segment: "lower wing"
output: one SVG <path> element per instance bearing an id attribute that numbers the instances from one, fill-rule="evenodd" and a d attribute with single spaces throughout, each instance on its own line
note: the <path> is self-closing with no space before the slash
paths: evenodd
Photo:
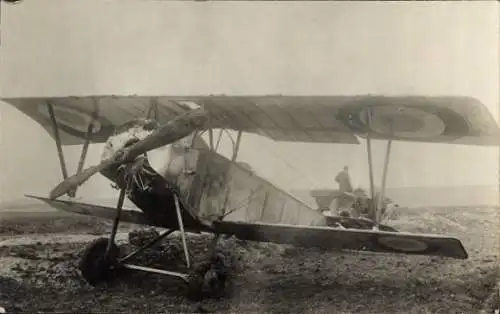
<path id="1" fill-rule="evenodd" d="M 235 222 L 223 221 L 214 223 L 215 230 L 220 233 L 231 234 L 242 240 L 246 240 L 262 242 L 269 242 L 307 247 L 320 247 L 326 249 L 367 251 L 376 252 L 442 256 L 462 259 L 466 259 L 468 255 L 460 240 L 450 237 L 428 234 L 414 234 L 410 233 L 352 229 L 312 226 L 304 226 Z"/>
<path id="2" fill-rule="evenodd" d="M 55 208 L 61 210 L 73 213 L 97 217 L 107 219 L 114 219 L 116 214 L 116 208 L 92 204 L 81 203 L 65 200 L 52 200 L 48 198 L 30 195 L 26 195 L 26 197 L 33 198 L 42 201 Z M 149 221 L 145 215 L 141 211 L 127 209 L 123 208 L 120 217 L 120 221 L 138 224 L 155 226 L 154 222 Z"/>
<path id="3" fill-rule="evenodd" d="M 97 217 L 110 220 L 114 220 L 116 215 L 116 208 L 93 204 L 89 204 L 60 199 L 52 200 L 48 198 L 29 195 L 25 195 L 28 197 L 40 200 L 57 209 L 73 213 Z M 141 211 L 128 209 L 123 208 L 120 215 L 120 222 L 124 222 L 161 228 L 172 229 L 177 229 L 177 225 L 170 220 L 166 221 L 150 218 Z M 188 226 L 185 226 L 186 231 L 193 233 L 200 233 L 200 231 L 208 231 L 200 228 L 193 229 Z"/>
<path id="4" fill-rule="evenodd" d="M 307 247 L 319 247 L 327 249 L 344 250 L 352 250 L 378 252 L 441 256 L 464 259 L 468 257 L 467 253 L 459 239 L 437 235 L 379 231 L 371 230 L 345 229 L 328 227 L 288 225 L 257 223 L 250 223 L 223 221 L 215 221 L 212 232 L 234 235 L 240 239 L 261 242 L 269 242 Z M 27 195 L 27 197 L 38 199 L 47 203 L 54 208 L 79 214 L 88 215 L 108 219 L 114 219 L 116 212 L 115 208 L 62 200 L 51 200 L 47 198 Z M 161 224 L 150 220 L 141 212 L 134 210 L 123 209 L 121 215 L 121 221 L 138 224 L 147 225 L 155 227 L 166 228 Z M 198 232 L 203 230 L 186 230 L 190 232 Z"/>

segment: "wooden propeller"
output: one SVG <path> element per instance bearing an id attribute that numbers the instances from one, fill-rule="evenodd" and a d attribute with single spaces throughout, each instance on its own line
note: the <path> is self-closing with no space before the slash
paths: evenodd
<path id="1" fill-rule="evenodd" d="M 132 161 L 138 156 L 155 149 L 172 143 L 187 136 L 193 131 L 204 127 L 208 119 L 208 112 L 202 108 L 185 113 L 177 117 L 161 127 L 145 138 L 126 148 L 118 151 L 112 156 L 99 164 L 90 167 L 79 173 L 69 177 L 53 188 L 49 195 L 49 199 L 55 199 L 65 194 L 81 185 L 95 174 L 116 163 L 127 163 Z"/>

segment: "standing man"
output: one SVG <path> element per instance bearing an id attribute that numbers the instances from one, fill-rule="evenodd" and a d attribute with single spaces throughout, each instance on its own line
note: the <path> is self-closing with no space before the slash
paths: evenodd
<path id="1" fill-rule="evenodd" d="M 339 192 L 341 193 L 348 192 L 352 192 L 353 190 L 350 177 L 348 170 L 348 166 L 344 166 L 343 170 L 338 173 L 335 179 L 335 180 L 339 185 Z"/>
<path id="2" fill-rule="evenodd" d="M 346 211 L 350 213 L 351 206 L 353 202 L 353 198 L 346 194 L 346 192 L 350 194 L 353 192 L 350 176 L 348 170 L 348 166 L 344 166 L 343 170 L 338 173 L 335 179 L 339 186 L 339 196 L 337 199 L 337 210 L 341 212 Z"/>

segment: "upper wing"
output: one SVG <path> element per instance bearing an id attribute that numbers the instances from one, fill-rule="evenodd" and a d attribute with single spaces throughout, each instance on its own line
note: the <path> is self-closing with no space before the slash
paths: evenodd
<path id="1" fill-rule="evenodd" d="M 259 134 L 278 141 L 356 144 L 360 143 L 354 133 L 345 122 L 340 119 L 338 114 L 342 104 L 353 97 L 325 96 L 243 96 L 236 97 L 215 96 L 200 100 L 204 105 L 216 118 L 217 124 L 236 130 L 241 130 Z"/>
<path id="2" fill-rule="evenodd" d="M 334 118 L 333 111 L 327 116 L 320 112 L 309 112 L 308 106 L 313 104 L 316 109 L 329 106 L 328 98 L 321 98 L 286 97 L 286 101 L 281 97 L 241 97 L 219 96 L 187 97 L 166 96 L 162 97 L 134 96 L 97 96 L 89 97 L 21 98 L 2 100 L 12 105 L 38 122 L 54 137 L 53 128 L 47 104 L 53 104 L 54 114 L 59 126 L 62 145 L 82 144 L 89 124 L 95 112 L 97 120 L 90 138 L 92 142 L 104 142 L 113 132 L 116 127 L 137 118 L 145 118 L 153 105 L 157 108 L 155 118 L 162 124 L 187 111 L 196 106 L 203 106 L 212 113 L 214 127 L 227 128 L 260 134 L 275 140 L 282 141 L 329 142 L 359 144 L 358 138 L 341 122 Z M 296 110 L 283 110 L 283 105 L 289 105 Z"/>
<path id="3" fill-rule="evenodd" d="M 164 123 L 195 106 L 202 106 L 213 114 L 213 127 L 227 128 L 260 134 L 278 141 L 288 141 L 359 144 L 356 135 L 365 136 L 369 132 L 372 138 L 477 145 L 499 145 L 500 132 L 496 123 L 487 109 L 481 102 L 469 97 L 369 96 L 202 96 L 198 97 L 164 96 L 159 97 L 115 96 L 4 99 L 9 103 L 34 119 L 52 134 L 52 126 L 46 103 L 54 104 L 55 115 L 60 127 L 63 144 L 78 144 L 83 142 L 88 122 L 95 110 L 98 119 L 90 140 L 103 143 L 112 133 L 115 127 L 134 119 L 146 117 L 150 107 L 156 103 L 157 109 L 155 117 L 160 123 Z M 367 124 L 367 116 L 371 118 Z"/>
<path id="4" fill-rule="evenodd" d="M 160 104 L 153 106 L 159 109 L 150 111 L 155 101 L 152 97 L 132 97 L 97 96 L 99 97 L 21 98 L 3 100 L 13 106 L 39 123 L 54 138 L 54 133 L 48 104 L 52 105 L 54 116 L 58 124 L 61 141 L 62 145 L 69 145 L 82 144 L 86 136 L 89 122 L 94 121 L 93 129 L 90 135 L 90 140 L 95 143 L 104 143 L 117 127 L 137 118 L 146 118 L 149 112 L 156 112 L 155 117 L 162 125 L 176 116 L 190 109 L 173 101 L 167 105 Z"/>
<path id="5" fill-rule="evenodd" d="M 374 97 L 370 98 L 361 98 L 351 102 L 340 110 L 339 118 L 347 123 L 352 131 L 365 138 L 369 132 L 371 138 L 382 139 L 391 139 L 405 141 L 430 142 L 456 144 L 496 146 L 500 145 L 500 131 L 497 124 L 484 104 L 474 98 L 466 97 Z"/>
<path id="6" fill-rule="evenodd" d="M 485 105 L 471 97 L 376 96 L 367 96 L 279 96 L 251 97 L 214 97 L 205 101 L 205 106 L 217 116 L 226 117 L 227 123 L 236 129 L 243 128 L 279 140 L 310 142 L 331 142 L 354 143 L 354 135 L 365 137 L 369 133 L 372 138 L 381 139 L 475 145 L 500 145 L 500 129 Z"/>

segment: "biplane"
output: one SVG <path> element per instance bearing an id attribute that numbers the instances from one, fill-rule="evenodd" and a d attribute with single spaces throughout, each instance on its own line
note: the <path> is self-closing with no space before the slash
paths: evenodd
<path id="1" fill-rule="evenodd" d="M 426 142 L 468 145 L 499 146 L 500 131 L 497 124 L 485 106 L 476 99 L 467 97 L 381 96 L 373 95 L 343 96 L 100 96 L 78 97 L 13 98 L 2 99 L 39 123 L 55 141 L 64 180 L 51 191 L 48 197 L 32 196 L 58 209 L 114 220 L 109 238 L 101 238 L 90 244 L 80 262 L 81 275 L 93 286 L 105 281 L 113 270 L 119 267 L 173 276 L 188 282 L 189 291 L 200 291 L 208 267 L 196 269 L 189 260 L 186 233 L 213 233 L 214 237 L 210 253 L 215 256 L 217 244 L 221 236 L 233 236 L 242 240 L 277 243 L 342 251 L 348 250 L 437 256 L 465 259 L 469 256 L 459 239 L 443 235 L 401 232 L 380 223 L 381 204 L 374 196 L 374 180 L 371 144 L 373 139 L 388 141 L 381 183 L 383 200 L 392 141 Z M 278 141 L 320 143 L 360 144 L 360 140 L 366 140 L 371 196 L 369 203 L 375 214 L 371 222 L 351 217 L 328 217 L 257 174 L 248 166 L 237 160 L 243 133 L 253 133 Z M 131 264 L 131 259 L 174 232 L 180 232 L 186 264 L 186 272 L 152 268 Z M 78 188 L 97 172 L 109 179 L 119 192 L 116 208 L 79 202 L 74 199 Z M 115 239 L 120 220 L 165 229 L 153 239 L 125 257 L 120 255 Z M 81 156 L 75 175 L 69 176 L 62 148 L 65 145 L 82 145 Z M 87 150 L 91 143 L 104 143 L 101 163 L 84 169 Z M 219 152 L 219 141 L 224 134 L 231 140 L 232 153 L 228 158 Z M 137 206 L 138 210 L 123 209 L 125 197 Z M 208 265 L 216 264 L 217 258 L 211 258 Z M 225 278 L 221 272 L 219 278 L 222 284 Z"/>

